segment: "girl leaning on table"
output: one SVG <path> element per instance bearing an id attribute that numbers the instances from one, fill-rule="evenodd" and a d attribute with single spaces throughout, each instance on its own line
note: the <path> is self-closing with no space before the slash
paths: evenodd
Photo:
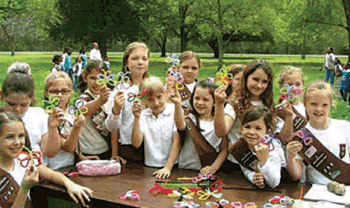
<path id="1" fill-rule="evenodd" d="M 46 145 L 48 141 L 57 139 L 59 135 L 57 129 L 51 125 L 52 121 L 56 121 L 61 117 L 55 108 L 53 112 L 49 117 L 41 107 L 35 107 L 35 97 L 34 93 L 35 89 L 33 78 L 30 72 L 31 70 L 28 64 L 16 62 L 11 65 L 8 69 L 8 74 L 2 84 L 1 98 L 4 103 L 4 109 L 15 113 L 21 117 L 28 132 L 28 136 L 33 150 L 38 150 L 44 153 L 43 162 L 47 166 L 47 159 L 46 155 L 50 155 L 50 148 Z"/>
<path id="2" fill-rule="evenodd" d="M 59 134 L 58 137 L 51 137 L 42 141 L 41 144 L 46 149 L 46 153 L 44 152 L 48 157 L 48 167 L 54 170 L 58 170 L 60 168 L 74 165 L 75 159 L 74 151 L 76 148 L 78 142 L 82 127 L 85 123 L 85 119 L 84 115 L 75 116 L 73 111 L 70 111 L 69 101 L 73 91 L 72 81 L 66 73 L 62 72 L 58 72 L 56 73 L 50 73 L 45 80 L 45 88 L 44 97 L 46 102 L 54 102 L 54 100 L 59 100 L 59 105 L 53 109 L 46 109 L 48 114 L 55 115 L 59 119 L 51 119 L 49 122 L 49 127 L 55 130 Z"/>
<path id="3" fill-rule="evenodd" d="M 222 138 L 217 137 L 214 130 L 214 123 L 213 119 L 214 115 L 214 106 L 216 101 L 214 98 L 214 93 L 216 86 L 214 82 L 209 77 L 196 83 L 193 93 L 190 99 L 191 109 L 189 116 L 184 117 L 181 111 L 181 96 L 175 87 L 174 91 L 169 98 L 175 105 L 175 123 L 178 130 L 181 135 L 183 145 L 179 157 L 179 167 L 185 169 L 200 170 L 200 174 L 215 174 L 226 160 L 228 144 L 226 137 Z"/>
<path id="4" fill-rule="evenodd" d="M 180 149 L 180 137 L 174 123 L 174 116 L 175 108 L 173 103 L 166 103 L 166 92 L 162 81 L 157 77 L 149 77 L 144 80 L 140 87 L 140 97 L 135 99 L 133 103 L 132 110 L 134 116 L 134 120 L 132 132 L 132 143 L 135 148 L 139 148 L 144 141 L 145 163 L 146 166 L 157 167 L 164 167 L 153 174 L 158 178 L 168 178 L 177 159 Z M 141 104 L 145 105 L 147 108 L 141 111 Z M 137 100 L 141 98 L 141 103 Z"/>
<path id="5" fill-rule="evenodd" d="M 17 155 L 22 149 L 28 136 L 25 126 L 21 118 L 17 114 L 8 111 L 0 113 L 0 175 L 10 181 L 9 190 L 4 193 L 0 200 L 0 207 L 22 208 L 23 207 L 27 208 L 32 206 L 29 197 L 29 190 L 40 180 L 47 179 L 57 184 L 65 186 L 70 197 L 78 204 L 79 199 L 85 206 L 85 199 L 90 201 L 89 196 L 92 196 L 93 191 L 88 188 L 77 185 L 62 174 L 37 163 L 33 164 L 33 161 L 28 161 L 27 165 L 24 161 L 20 161 L 16 157 Z"/>
<path id="6" fill-rule="evenodd" d="M 350 163 L 349 153 L 350 141 L 349 131 L 350 127 L 350 123 L 345 120 L 333 119 L 329 117 L 330 110 L 332 103 L 332 88 L 329 84 L 322 81 L 312 81 L 306 88 L 304 98 L 304 105 L 305 105 L 308 122 L 305 127 L 313 134 L 322 145 L 338 158 L 346 163 Z M 302 144 L 298 141 L 293 141 L 287 144 L 287 168 L 292 178 L 295 180 L 299 179 L 304 174 L 306 174 L 307 180 L 312 183 L 322 184 L 326 185 L 331 181 L 318 171 L 318 170 L 309 164 L 306 168 L 306 173 L 304 173 L 303 162 L 303 158 L 297 153 L 302 150 Z M 314 149 L 314 152 L 322 152 L 322 149 Z M 309 153 L 305 153 L 305 155 L 312 153 L 311 147 Z M 336 162 L 332 161 L 336 166 Z"/>
<path id="7" fill-rule="evenodd" d="M 124 53 L 123 60 L 123 69 L 120 75 L 123 80 L 129 80 L 128 84 L 122 81 L 115 87 L 114 93 L 112 107 L 108 114 L 106 121 L 106 126 L 109 131 L 114 132 L 119 132 L 119 139 L 112 139 L 112 154 L 116 154 L 129 161 L 143 164 L 144 156 L 143 148 L 136 149 L 132 145 L 131 137 L 133 126 L 134 116 L 132 112 L 132 107 L 133 103 L 128 101 L 128 95 L 133 94 L 139 94 L 139 87 L 147 76 L 148 78 L 149 53 L 149 49 L 144 43 L 138 42 L 134 42 L 129 44 Z"/>

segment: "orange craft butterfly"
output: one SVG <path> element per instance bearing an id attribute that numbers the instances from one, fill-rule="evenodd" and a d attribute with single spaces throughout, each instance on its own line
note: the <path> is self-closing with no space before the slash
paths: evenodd
<path id="1" fill-rule="evenodd" d="M 29 152 L 23 152 L 25 151 L 19 152 L 15 155 L 20 162 L 20 165 L 24 168 L 28 167 L 28 166 L 30 163 L 36 166 L 37 168 L 41 163 L 42 165 L 41 159 L 42 153 L 39 151 L 32 151 L 28 148 L 25 146 L 23 146 L 23 149 L 27 150 Z"/>

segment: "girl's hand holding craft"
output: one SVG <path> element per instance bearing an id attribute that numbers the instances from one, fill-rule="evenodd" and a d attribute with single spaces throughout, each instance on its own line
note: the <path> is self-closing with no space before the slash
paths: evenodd
<path id="1" fill-rule="evenodd" d="M 27 192 L 28 191 L 36 184 L 39 182 L 39 172 L 37 168 L 34 168 L 33 164 L 32 163 L 26 171 L 22 181 L 21 188 L 25 191 Z"/>
<path id="2" fill-rule="evenodd" d="M 215 102 L 218 104 L 224 104 L 226 100 L 227 94 L 226 95 L 226 90 L 227 86 L 223 85 L 219 87 L 215 90 L 214 94 L 215 100 Z"/>
<path id="3" fill-rule="evenodd" d="M 90 199 L 89 197 L 93 195 L 93 191 L 90 189 L 86 187 L 81 186 L 69 180 L 66 185 L 67 191 L 70 196 L 75 202 L 77 205 L 79 202 L 77 198 L 78 197 L 82 204 L 85 206 L 85 202 L 84 198 L 88 201 L 90 201 Z"/>
<path id="4" fill-rule="evenodd" d="M 116 112 L 119 116 L 120 109 L 121 110 L 124 105 L 125 100 L 124 96 L 124 92 L 122 91 L 118 91 L 115 96 L 114 99 L 114 107 L 116 111 Z"/>
<path id="5" fill-rule="evenodd" d="M 110 89 L 105 85 L 101 85 L 100 88 L 100 95 L 98 99 L 99 99 L 101 104 L 103 105 L 104 104 L 108 101 L 110 93 Z"/>
<path id="6" fill-rule="evenodd" d="M 74 119 L 74 123 L 73 127 L 81 128 L 79 127 L 81 127 L 86 123 L 85 116 L 81 114 L 82 115 L 80 115 Z"/>
<path id="7" fill-rule="evenodd" d="M 154 176 L 159 179 L 164 179 L 169 178 L 169 177 L 171 174 L 171 170 L 170 170 L 166 167 L 163 168 L 159 170 L 154 172 L 153 175 Z"/>
<path id="8" fill-rule="evenodd" d="M 180 95 L 177 89 L 175 88 L 174 90 L 173 85 L 171 85 L 171 89 L 172 87 L 169 98 L 171 102 L 172 102 L 176 105 L 180 105 L 182 104 L 182 100 Z"/>
<path id="9" fill-rule="evenodd" d="M 286 117 L 294 115 L 293 114 L 293 109 L 291 104 L 290 101 L 282 101 L 286 103 L 284 104 L 282 104 L 282 109 L 284 113 L 285 111 Z"/>
<path id="10" fill-rule="evenodd" d="M 138 101 L 134 101 L 136 102 L 133 102 L 132 108 L 132 112 L 135 118 L 139 118 L 141 113 L 141 105 Z"/>
<path id="11" fill-rule="evenodd" d="M 59 127 L 61 124 L 61 123 L 65 121 L 64 115 L 65 117 L 63 110 L 59 108 L 55 108 L 49 116 L 49 118 L 48 122 L 49 128 L 55 129 Z"/>
<path id="12" fill-rule="evenodd" d="M 258 158 L 260 167 L 263 167 L 267 161 L 269 156 L 269 150 L 267 145 L 263 144 L 259 144 L 255 146 L 255 150 L 257 158 Z"/>
<path id="13" fill-rule="evenodd" d="M 298 152 L 302 149 L 302 144 L 298 141 L 291 141 L 293 142 L 289 142 L 287 145 L 287 156 L 290 158 L 294 158 Z"/>

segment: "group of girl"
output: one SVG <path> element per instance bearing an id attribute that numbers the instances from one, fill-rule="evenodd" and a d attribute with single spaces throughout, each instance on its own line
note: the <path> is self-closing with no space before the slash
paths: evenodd
<path id="1" fill-rule="evenodd" d="M 304 78 L 301 68 L 286 67 L 278 77 L 278 82 L 281 88 L 285 86 L 293 88 L 295 92 L 293 99 L 281 99 L 281 103 L 275 108 L 273 100 L 273 71 L 266 61 L 257 60 L 245 65 L 233 65 L 227 73 L 230 80 L 228 85 L 217 86 L 211 78 L 196 81 L 201 65 L 199 57 L 193 52 L 184 52 L 180 57 L 180 65 L 167 70 L 166 86 L 160 78 L 148 75 L 150 51 L 144 43 L 134 42 L 126 48 L 123 58 L 123 69 L 118 75 L 120 82 L 114 84 L 110 72 L 95 64 L 88 64 L 81 73 L 78 86 L 81 93 L 74 102 L 73 107 L 69 105 L 73 90 L 72 81 L 64 71 L 52 72 L 45 78 L 45 110 L 35 106 L 33 79 L 28 65 L 17 63 L 11 66 L 8 75 L 2 85 L 1 96 L 5 104 L 4 108 L 6 112 L 0 114 L 1 138 L 0 145 L 0 167 L 14 177 L 17 183 L 25 187 L 14 202 L 22 205 L 29 188 L 38 181 L 38 174 L 32 165 L 26 170 L 17 164 L 16 155 L 25 144 L 25 137 L 28 136 L 32 149 L 43 152 L 42 164 L 38 168 L 40 177 L 52 179 L 56 183 L 65 185 L 72 198 L 77 202 L 75 195 L 84 203 L 83 196 L 86 200 L 93 193 L 90 189 L 76 185 L 55 170 L 74 165 L 78 160 L 113 159 L 123 163 L 130 162 L 142 163 L 147 166 L 161 168 L 153 174 L 158 178 L 168 178 L 174 166 L 185 169 L 199 170 L 202 175 L 214 174 L 219 171 L 236 171 L 235 167 L 241 167 L 243 173 L 252 183 L 261 188 L 266 185 L 274 188 L 278 186 L 282 177 L 281 170 L 285 169 L 292 179 L 296 180 L 306 175 L 313 183 L 325 183 L 328 179 L 310 166 L 304 165 L 298 152 L 303 148 L 299 141 L 294 141 L 295 118 L 304 118 L 305 126 L 334 154 L 338 156 L 340 151 L 337 145 L 344 147 L 342 160 L 349 163 L 349 137 L 346 132 L 350 125 L 347 121 L 328 118 L 332 100 L 332 91 L 329 84 L 319 81 L 310 82 L 304 91 Z M 303 100 L 299 97 L 304 93 Z"/>

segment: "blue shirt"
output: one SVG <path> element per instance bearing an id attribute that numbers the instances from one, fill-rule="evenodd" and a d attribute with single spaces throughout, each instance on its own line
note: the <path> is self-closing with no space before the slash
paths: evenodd
<path id="1" fill-rule="evenodd" d="M 68 55 L 67 54 L 64 64 L 65 71 L 68 71 L 72 66 L 72 58 Z"/>
<path id="2" fill-rule="evenodd" d="M 343 71 L 342 74 L 343 74 L 341 83 L 340 88 L 340 89 L 345 90 L 347 90 L 349 88 L 350 82 L 350 73 L 346 72 Z"/>
<path id="3" fill-rule="evenodd" d="M 78 56 L 82 57 L 82 67 L 85 67 L 87 64 L 87 56 L 84 54 L 82 53 Z"/>

